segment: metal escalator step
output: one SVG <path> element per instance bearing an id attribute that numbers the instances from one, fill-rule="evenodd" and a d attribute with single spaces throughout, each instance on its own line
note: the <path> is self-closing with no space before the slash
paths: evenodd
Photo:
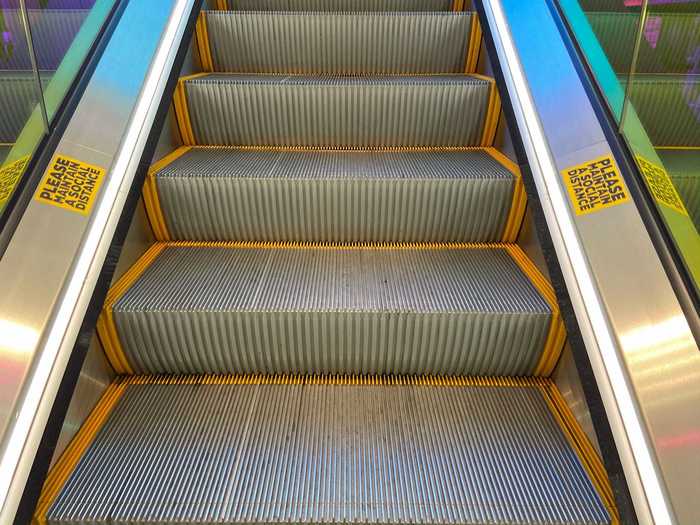
<path id="1" fill-rule="evenodd" d="M 34 76 L 32 72 L 11 71 L 0 71 L 0 143 L 14 143 L 34 110 L 38 107 L 39 95 Z M 47 83 L 52 73 L 42 72 L 43 83 Z"/>
<path id="2" fill-rule="evenodd" d="M 335 77 L 227 74 L 205 74 L 181 79 L 176 94 L 176 107 L 182 135 L 186 144 L 250 146 L 271 146 L 353 148 L 491 146 L 500 108 L 493 79 L 473 75 L 378 76 L 372 77 Z"/>
<path id="3" fill-rule="evenodd" d="M 199 147 L 181 148 L 154 166 L 146 186 L 145 199 L 151 222 L 160 240 L 355 242 L 461 242 L 515 241 L 525 206 L 525 195 L 517 167 L 494 149 L 445 151 L 356 151 L 247 149 Z"/>
<path id="4" fill-rule="evenodd" d="M 317 373 L 493 375 L 545 375 L 556 360 L 565 336 L 551 288 L 518 248 L 511 245 L 443 245 L 380 247 L 353 247 L 230 243 L 210 244 L 156 244 L 110 292 L 98 327 L 107 352 L 117 371 L 146 373 Z"/>
<path id="5" fill-rule="evenodd" d="M 655 13 L 648 22 L 649 30 L 641 40 L 636 68 L 637 73 L 674 73 L 683 74 L 693 70 L 696 66 L 690 51 L 700 40 L 700 26 L 697 22 L 697 15 L 678 13 Z M 639 22 L 639 13 L 590 12 L 586 15 L 614 70 L 622 74 L 628 73 L 631 65 Z"/>
<path id="6" fill-rule="evenodd" d="M 64 476 L 51 474 L 56 487 L 42 495 L 38 509 L 51 525 L 96 523 L 129 524 L 335 523 L 610 524 L 616 510 L 607 511 L 607 478 L 589 477 L 599 463 L 587 442 L 574 444 L 575 430 L 561 423 L 572 418 L 550 381 L 467 379 L 441 381 L 403 379 L 374 381 L 349 377 L 334 381 L 295 378 L 206 377 L 176 379 L 135 377 L 111 386 L 99 431 L 80 434 L 85 444 L 70 447 L 72 457 L 58 461 Z"/>
<path id="7" fill-rule="evenodd" d="M 700 113 L 696 104 L 700 97 L 700 75 L 694 75 L 635 75 L 633 84 L 629 87 L 629 97 L 650 139 L 655 147 L 669 146 L 674 147 L 700 147 Z M 623 84 L 627 81 L 622 78 Z"/>
<path id="8" fill-rule="evenodd" d="M 32 32 L 32 39 L 37 61 L 38 68 L 42 70 L 53 70 L 57 69 L 90 10 L 84 9 L 29 9 L 27 13 Z M 5 31 L 14 36 L 12 51 L 3 53 L 0 57 L 0 70 L 32 70 L 32 64 L 26 39 L 24 37 L 24 29 L 19 9 L 8 9 L 2 8 L 2 12 L 5 22 Z"/>
<path id="9" fill-rule="evenodd" d="M 211 54 L 213 70 L 222 72 L 330 75 L 414 74 L 457 73 L 472 72 L 465 69 L 474 15 L 468 12 L 456 13 L 331 13 L 325 12 L 305 13 L 205 11 L 199 49 Z"/>
<path id="10" fill-rule="evenodd" d="M 436 11 L 452 11 L 453 0 L 217 0 L 220 9 L 227 9 L 239 11 L 309 11 L 354 12 L 383 12 L 390 11 L 413 12 Z"/>
<path id="11" fill-rule="evenodd" d="M 698 231 L 700 232 L 700 148 L 694 150 L 672 149 L 657 150 L 657 151 L 677 190 L 683 201 L 686 208 Z"/>

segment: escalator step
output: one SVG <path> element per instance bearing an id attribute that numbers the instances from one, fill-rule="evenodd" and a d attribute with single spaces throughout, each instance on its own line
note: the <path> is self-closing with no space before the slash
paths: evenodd
<path id="1" fill-rule="evenodd" d="M 641 40 L 636 68 L 637 73 L 674 73 L 683 74 L 692 71 L 696 66 L 692 51 L 700 41 L 700 26 L 697 22 L 697 15 L 674 13 L 655 13 L 647 19 L 648 30 Z M 639 13 L 619 13 L 591 12 L 586 15 L 613 68 L 618 73 L 626 75 L 630 70 L 639 22 Z"/>
<path id="2" fill-rule="evenodd" d="M 33 72 L 9 71 L 0 71 L 0 143 L 14 143 L 27 122 L 34 109 L 38 107 L 39 94 Z M 42 79 L 44 83 L 48 82 L 51 74 L 47 72 L 42 72 Z"/>
<path id="3" fill-rule="evenodd" d="M 119 372 L 156 373 L 319 373 L 491 375 L 547 375 L 558 356 L 565 335 L 552 290 L 519 248 L 509 245 L 443 245 L 379 247 L 352 247 L 227 243 L 212 244 L 156 244 L 110 291 L 98 328 L 111 361 Z"/>
<path id="4" fill-rule="evenodd" d="M 225 12 L 209 11 L 204 14 L 202 37 L 200 49 L 211 55 L 213 71 L 226 72 L 331 75 L 464 73 L 470 41 L 471 25 L 475 18 L 472 13 L 329 13 Z M 476 63 L 473 58 L 469 73 Z"/>
<path id="5" fill-rule="evenodd" d="M 572 417 L 550 381 L 465 379 L 451 381 L 339 379 L 204 377 L 179 379 L 133 377 L 112 386 L 96 411 L 94 431 L 82 433 L 60 461 L 49 479 L 54 489 L 42 494 L 38 511 L 53 525 L 99 523 L 126 524 L 331 523 L 610 524 L 614 509 L 608 510 L 609 486 L 604 475 L 592 483 L 588 474 L 601 470 L 588 443 L 571 425 Z"/>
<path id="6" fill-rule="evenodd" d="M 635 75 L 634 81 L 629 90 L 630 100 L 640 119 L 654 147 L 700 147 L 700 109 L 697 104 L 700 99 L 700 74 L 693 75 Z M 623 78 L 623 84 L 627 82 Z"/>
<path id="7" fill-rule="evenodd" d="M 12 149 L 12 145 L 8 144 L 0 144 L 0 168 Z"/>
<path id="8" fill-rule="evenodd" d="M 525 195 L 517 167 L 492 148 L 454 151 L 355 151 L 247 149 L 200 147 L 181 148 L 154 166 L 146 186 L 145 199 L 151 220 L 160 240 L 198 240 L 374 242 L 478 242 L 515 241 L 525 207 Z"/>
<path id="9" fill-rule="evenodd" d="M 397 11 L 406 12 L 441 11 L 452 11 L 453 0 L 216 0 L 220 9 L 227 9 L 239 11 L 285 11 L 289 12 L 297 11 L 372 12 Z"/>
<path id="10" fill-rule="evenodd" d="M 700 148 L 696 149 L 672 149 L 656 150 L 669 174 L 686 208 L 698 231 L 700 232 Z"/>
<path id="11" fill-rule="evenodd" d="M 492 79 L 474 75 L 342 77 L 224 74 L 203 74 L 181 79 L 177 92 L 176 106 L 182 135 L 186 144 L 350 148 L 490 146 L 494 137 L 499 111 L 498 96 Z"/>
<path id="12" fill-rule="evenodd" d="M 36 54 L 38 68 L 42 70 L 56 70 L 62 61 L 86 17 L 89 11 L 85 9 L 29 9 L 27 14 L 32 33 L 33 48 Z M 6 52 L 0 56 L 0 70 L 32 70 L 32 64 L 26 39 L 24 37 L 24 27 L 19 9 L 1 9 L 6 24 L 4 30 L 14 36 L 12 53 Z"/>

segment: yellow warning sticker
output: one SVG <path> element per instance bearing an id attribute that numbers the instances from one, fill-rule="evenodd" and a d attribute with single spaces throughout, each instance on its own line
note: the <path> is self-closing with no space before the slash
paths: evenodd
<path id="1" fill-rule="evenodd" d="M 47 169 L 35 195 L 36 200 L 85 215 L 89 213 L 105 174 L 105 170 L 100 167 L 88 164 L 76 159 L 61 155 L 56 155 Z"/>
<path id="2" fill-rule="evenodd" d="M 569 195 L 577 215 L 584 215 L 629 201 L 629 192 L 625 185 L 619 170 L 612 156 L 603 156 L 582 164 L 569 167 L 561 172 L 564 178 Z"/>
<path id="3" fill-rule="evenodd" d="M 25 156 L 7 165 L 0 168 L 0 209 L 10 197 L 12 193 L 23 173 L 29 160 L 29 156 Z"/>
<path id="4" fill-rule="evenodd" d="M 664 168 L 649 161 L 641 155 L 637 155 L 636 158 L 641 171 L 653 196 L 657 202 L 687 216 L 688 214 L 682 200 L 668 174 Z"/>

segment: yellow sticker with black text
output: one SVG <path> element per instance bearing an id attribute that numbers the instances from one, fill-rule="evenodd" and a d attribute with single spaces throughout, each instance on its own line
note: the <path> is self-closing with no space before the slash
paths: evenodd
<path id="1" fill-rule="evenodd" d="M 29 156 L 25 156 L 0 168 L 0 209 L 10 197 L 23 174 L 29 160 Z"/>
<path id="2" fill-rule="evenodd" d="M 35 200 L 84 215 L 88 214 L 97 194 L 105 174 L 104 168 L 85 163 L 79 160 L 62 155 L 56 155 L 47 169 L 35 195 Z"/>
<path id="3" fill-rule="evenodd" d="M 668 174 L 664 168 L 649 161 L 641 155 L 637 155 L 636 158 L 641 172 L 646 180 L 648 188 L 657 202 L 687 216 L 688 214 L 682 200 Z"/>
<path id="4" fill-rule="evenodd" d="M 610 156 L 603 156 L 582 164 L 569 167 L 561 172 L 565 182 L 572 204 L 577 215 L 584 215 L 627 202 L 631 198 L 614 159 Z"/>

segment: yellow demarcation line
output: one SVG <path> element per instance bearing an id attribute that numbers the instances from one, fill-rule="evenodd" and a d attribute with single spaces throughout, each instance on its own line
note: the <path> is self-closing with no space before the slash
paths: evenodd
<path id="1" fill-rule="evenodd" d="M 469 74 L 475 72 L 476 70 L 480 53 L 482 37 L 482 32 L 480 23 L 477 14 L 473 11 L 471 21 L 471 26 L 468 44 L 468 48 L 465 66 L 465 73 Z"/>
<path id="2" fill-rule="evenodd" d="M 528 277 L 551 308 L 551 321 L 542 355 L 532 375 L 543 377 L 550 376 L 559 359 L 566 337 L 566 332 L 553 287 L 517 244 L 504 244 L 514 260 Z"/>
<path id="3" fill-rule="evenodd" d="M 143 189 L 143 195 L 146 211 L 156 239 L 160 241 L 166 241 L 170 240 L 170 236 L 159 199 L 159 193 L 157 187 L 157 181 L 155 175 L 161 170 L 179 158 L 190 150 L 193 146 L 184 146 L 175 150 L 150 166 Z"/>
<path id="4" fill-rule="evenodd" d="M 490 87 L 488 107 L 484 123 L 484 127 L 482 136 L 481 145 L 485 147 L 492 146 L 494 141 L 497 128 L 500 116 L 501 104 L 499 93 L 494 78 L 472 72 L 470 76 L 484 80 L 490 83 Z"/>
<path id="5" fill-rule="evenodd" d="M 217 0 L 217 10 L 228 10 L 227 0 Z"/>
<path id="6" fill-rule="evenodd" d="M 460 12 L 464 10 L 464 0 L 453 0 L 452 5 L 452 11 L 455 12 Z"/>
<path id="7" fill-rule="evenodd" d="M 196 40 L 202 68 L 205 72 L 213 72 L 213 63 L 210 46 L 206 16 L 205 11 L 201 10 L 196 23 Z"/>
<path id="8" fill-rule="evenodd" d="M 104 305 L 97 322 L 97 331 L 108 359 L 117 373 L 122 374 L 133 374 L 134 372 L 123 350 L 116 327 L 113 315 L 113 307 L 119 299 L 133 284 L 150 265 L 167 245 L 163 243 L 154 243 L 139 259 L 110 289 L 107 294 Z"/>
<path id="9" fill-rule="evenodd" d="M 46 525 L 47 521 L 46 515 L 50 507 L 89 446 L 126 389 L 127 383 L 117 380 L 109 386 L 100 400 L 49 473 L 43 486 L 34 515 L 33 524 L 38 525 Z"/>
<path id="10" fill-rule="evenodd" d="M 522 179 L 521 172 L 518 166 L 501 152 L 493 147 L 488 147 L 484 149 L 497 161 L 513 174 L 514 178 L 513 196 L 509 214 L 502 237 L 502 242 L 509 243 L 515 242 L 521 227 L 527 203 L 527 198 Z"/>
<path id="11" fill-rule="evenodd" d="M 550 408 L 551 412 L 577 454 L 582 464 L 599 495 L 611 518 L 611 525 L 620 525 L 620 520 L 609 478 L 600 458 L 587 437 L 582 430 L 556 386 L 549 380 L 543 380 L 540 384 L 540 388 L 544 397 Z"/>
<path id="12" fill-rule="evenodd" d="M 184 76 L 179 79 L 174 93 L 173 100 L 178 125 L 184 145 L 195 145 L 195 139 L 191 123 L 185 87 L 185 82 L 192 79 L 208 75 L 208 72 L 203 72 L 190 75 Z"/>

